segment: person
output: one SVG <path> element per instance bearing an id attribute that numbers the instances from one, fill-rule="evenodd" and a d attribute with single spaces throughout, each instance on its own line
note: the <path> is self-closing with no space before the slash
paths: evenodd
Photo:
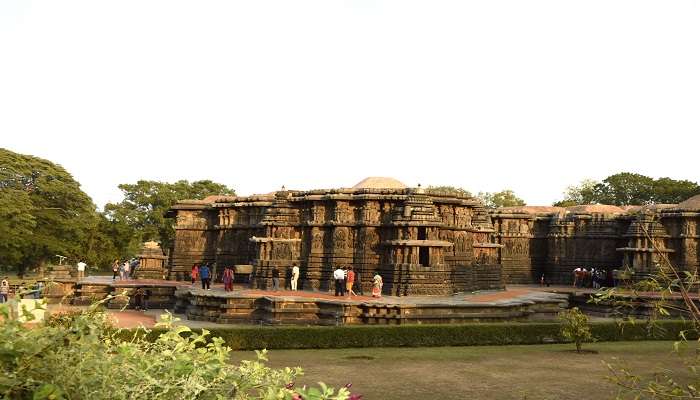
<path id="1" fill-rule="evenodd" d="M 541 274 L 540 282 L 540 286 L 542 287 L 545 286 L 545 274 Z"/>
<path id="2" fill-rule="evenodd" d="M 78 280 L 82 280 L 85 276 L 85 269 L 87 265 L 87 264 L 82 261 L 79 261 L 77 264 L 77 276 Z"/>
<path id="3" fill-rule="evenodd" d="M 193 286 L 199 278 L 199 268 L 198 264 L 194 264 L 191 270 L 191 282 Z"/>
<path id="4" fill-rule="evenodd" d="M 222 279 L 224 284 L 224 290 L 227 291 L 232 291 L 233 289 L 233 279 L 234 277 L 232 268 L 229 266 L 224 268 L 224 270 Z"/>
<path id="5" fill-rule="evenodd" d="M 280 275 L 279 270 L 277 266 L 273 266 L 271 271 L 272 281 L 272 290 L 275 291 L 279 291 L 279 283 Z"/>
<path id="6" fill-rule="evenodd" d="M 210 270 L 208 264 L 203 264 L 201 268 L 199 270 L 200 280 L 201 278 L 202 289 L 211 290 L 210 287 Z"/>
<path id="7" fill-rule="evenodd" d="M 291 268 L 285 268 L 285 290 L 291 290 L 291 286 L 292 272 Z"/>
<path id="8" fill-rule="evenodd" d="M 6 275 L 0 283 L 0 302 L 3 303 L 7 302 L 10 290 L 10 286 L 8 281 L 8 277 Z"/>
<path id="9" fill-rule="evenodd" d="M 578 287 L 578 286 L 581 282 L 583 278 L 582 276 L 583 270 L 581 267 L 576 267 L 578 268 L 574 269 L 574 281 L 572 286 L 574 287 Z"/>
<path id="10" fill-rule="evenodd" d="M 136 289 L 136 290 L 133 297 L 134 299 L 134 308 L 137 310 L 145 310 L 144 303 L 144 294 L 145 296 L 144 289 L 140 287 Z"/>
<path id="11" fill-rule="evenodd" d="M 374 279 L 373 277 L 373 282 L 372 297 L 377 297 L 377 298 L 381 297 L 381 294 L 383 285 L 383 281 L 381 277 L 378 272 L 375 272 Z"/>
<path id="12" fill-rule="evenodd" d="M 130 265 L 129 260 L 126 260 L 123 265 L 124 265 L 124 280 L 129 279 L 130 275 Z"/>
<path id="13" fill-rule="evenodd" d="M 347 268 L 346 289 L 347 292 L 349 296 L 357 296 L 353 290 L 353 286 L 355 278 L 355 274 L 352 267 L 351 266 Z"/>
<path id="14" fill-rule="evenodd" d="M 113 278 L 111 279 L 115 280 L 119 273 L 119 260 L 117 259 L 116 258 L 112 265 L 113 274 Z"/>
<path id="15" fill-rule="evenodd" d="M 132 277 L 136 276 L 136 272 L 137 268 L 140 266 L 140 262 L 139 259 L 135 258 L 133 258 L 130 262 L 130 277 Z"/>
<path id="16" fill-rule="evenodd" d="M 344 286 L 343 288 L 344 280 L 344 273 L 343 269 L 339 266 L 333 273 L 333 277 L 335 281 L 335 296 L 344 296 Z"/>
<path id="17" fill-rule="evenodd" d="M 124 263 L 120 263 L 119 266 L 118 273 L 119 271 L 119 276 L 120 280 L 125 280 L 125 270 Z"/>
<path id="18" fill-rule="evenodd" d="M 599 278 L 600 272 L 599 274 L 599 269 L 593 268 L 592 267 L 591 274 L 592 288 L 596 289 L 600 288 L 600 283 Z"/>
<path id="19" fill-rule="evenodd" d="M 36 284 L 35 289 L 36 291 L 34 297 L 35 299 L 39 299 L 41 298 L 43 294 L 44 284 L 42 281 L 37 281 Z"/>
<path id="20" fill-rule="evenodd" d="M 299 267 L 298 267 L 295 262 L 292 267 L 291 286 L 291 290 L 293 291 L 297 291 L 297 286 L 298 280 L 300 273 Z"/>

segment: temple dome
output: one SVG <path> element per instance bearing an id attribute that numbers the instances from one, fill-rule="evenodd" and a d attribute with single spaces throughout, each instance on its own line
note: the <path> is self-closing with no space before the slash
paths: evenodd
<path id="1" fill-rule="evenodd" d="M 408 187 L 405 184 L 393 178 L 387 177 L 367 177 L 352 187 L 352 189 L 403 189 Z"/>
<path id="2" fill-rule="evenodd" d="M 677 208 L 685 210 L 700 210 L 700 195 L 696 195 L 696 196 L 690 198 L 678 204 Z"/>

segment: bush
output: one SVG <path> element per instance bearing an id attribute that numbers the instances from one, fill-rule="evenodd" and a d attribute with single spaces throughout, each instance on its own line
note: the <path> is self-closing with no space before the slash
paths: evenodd
<path id="1" fill-rule="evenodd" d="M 575 344 L 577 353 L 581 352 L 582 343 L 593 341 L 593 337 L 590 329 L 588 317 L 580 311 L 576 306 L 572 308 L 559 313 L 559 319 L 561 323 L 560 334 L 565 340 L 573 342 Z"/>
<path id="2" fill-rule="evenodd" d="M 58 400 L 65 399 L 245 399 L 293 399 L 301 395 L 305 399 L 324 399 L 345 400 L 351 395 L 345 387 L 337 391 L 323 385 L 319 388 L 299 389 L 293 387 L 294 380 L 303 372 L 298 368 L 271 369 L 265 366 L 266 351 L 258 352 L 258 361 L 244 361 L 239 365 L 230 364 L 230 350 L 221 338 L 213 337 L 205 330 L 194 332 L 183 326 L 173 328 L 167 315 L 157 331 L 136 330 L 129 332 L 113 329 L 105 313 L 94 307 L 87 311 L 63 315 L 30 328 L 10 318 L 7 305 L 1 304 L 0 315 L 3 319 L 0 329 L 0 396 L 10 399 Z"/>
<path id="3" fill-rule="evenodd" d="M 562 342 L 559 323 L 485 323 L 483 324 L 371 326 L 354 326 L 328 327 L 310 326 L 306 327 L 288 326 L 261 327 L 243 326 L 224 326 L 211 329 L 211 336 L 222 338 L 227 346 L 235 350 L 272 349 L 316 349 L 382 347 L 423 347 L 446 346 L 501 345 L 556 343 Z M 677 340 L 679 332 L 688 329 L 690 325 L 682 321 L 658 321 L 655 325 L 609 322 L 591 323 L 591 334 L 599 341 L 646 340 Z M 152 340 L 161 333 L 157 329 L 147 334 L 147 339 Z M 133 334 L 128 331 L 123 331 L 122 335 Z"/>

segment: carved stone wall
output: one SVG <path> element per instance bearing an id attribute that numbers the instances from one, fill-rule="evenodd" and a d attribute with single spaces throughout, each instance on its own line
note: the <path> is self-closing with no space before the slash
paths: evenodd
<path id="1" fill-rule="evenodd" d="M 543 207 L 517 207 L 494 210 L 491 215 L 498 242 L 503 245 L 502 256 L 503 276 L 507 283 L 537 283 L 543 275 L 548 283 L 571 284 L 573 277 L 572 271 L 578 267 L 612 270 L 628 266 L 634 270 L 639 279 L 655 272 L 655 264 L 661 262 L 662 254 L 682 270 L 694 272 L 700 267 L 698 256 L 700 210 L 685 208 L 681 206 L 653 206 L 624 210 L 611 206 L 578 206 L 569 208 Z M 644 230 L 653 238 L 649 242 Z"/>
<path id="2" fill-rule="evenodd" d="M 329 290 L 333 288 L 332 272 L 339 266 L 352 266 L 360 277 L 361 287 L 366 294 L 370 291 L 373 274 L 378 271 L 384 279 L 386 293 L 401 295 L 422 294 L 450 294 L 461 291 L 503 287 L 500 263 L 502 246 L 495 241 L 490 217 L 483 205 L 473 198 L 426 194 L 420 189 L 341 189 L 299 192 L 280 191 L 270 195 L 245 197 L 228 197 L 206 204 L 195 201 L 180 201 L 169 213 L 176 221 L 176 241 L 171 264 L 171 278 L 187 273 L 193 263 L 215 261 L 218 266 L 244 264 L 252 266 L 251 285 L 265 289 L 271 285 L 271 268 L 276 265 L 285 285 L 287 272 L 295 262 L 301 269 L 300 285 L 302 289 Z"/>

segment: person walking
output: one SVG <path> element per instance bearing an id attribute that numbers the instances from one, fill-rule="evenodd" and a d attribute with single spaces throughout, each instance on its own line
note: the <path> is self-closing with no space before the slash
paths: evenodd
<path id="1" fill-rule="evenodd" d="M 8 280 L 8 276 L 4 277 L 0 283 L 0 303 L 4 303 L 8 301 L 9 294 L 10 290 L 10 286 Z"/>
<path id="2" fill-rule="evenodd" d="M 210 270 L 208 264 L 203 264 L 201 268 L 199 270 L 200 280 L 201 278 L 202 289 L 211 290 L 210 287 Z"/>
<path id="3" fill-rule="evenodd" d="M 194 286 L 196 282 L 199 278 L 199 268 L 198 264 L 194 264 L 191 270 L 190 277 L 191 275 L 191 282 L 193 286 Z"/>
<path id="4" fill-rule="evenodd" d="M 129 279 L 130 279 L 130 264 L 129 260 L 126 260 L 123 265 L 124 267 L 124 280 Z"/>
<path id="5" fill-rule="evenodd" d="M 383 281 L 381 277 L 378 272 L 375 272 L 374 279 L 373 277 L 373 282 L 372 297 L 376 297 L 377 298 L 381 297 L 381 294 L 383 285 Z"/>
<path id="6" fill-rule="evenodd" d="M 119 279 L 121 280 L 125 280 L 125 268 L 124 263 L 120 263 L 119 266 L 118 270 L 119 274 Z"/>
<path id="7" fill-rule="evenodd" d="M 117 259 L 116 258 L 112 265 L 113 277 L 112 279 L 115 280 L 117 277 L 119 273 L 119 260 Z"/>
<path id="8" fill-rule="evenodd" d="M 224 285 L 224 290 L 227 291 L 232 291 L 233 289 L 233 280 L 234 276 L 232 268 L 229 266 L 224 269 L 222 278 Z"/>
<path id="9" fill-rule="evenodd" d="M 84 279 L 85 275 L 85 271 L 87 264 L 82 261 L 80 261 L 76 264 L 77 266 L 77 276 L 78 280 L 80 280 Z"/>
<path id="10" fill-rule="evenodd" d="M 291 290 L 293 291 L 297 291 L 297 286 L 298 280 L 300 273 L 299 267 L 298 267 L 295 262 L 292 267 L 291 286 Z"/>
<path id="11" fill-rule="evenodd" d="M 280 275 L 279 270 L 277 266 L 273 266 L 271 271 L 272 283 L 272 290 L 275 291 L 279 291 L 279 283 Z"/>
<path id="12" fill-rule="evenodd" d="M 333 277 L 335 281 L 335 296 L 344 296 L 344 282 L 345 274 L 342 268 L 340 266 L 333 272 Z"/>
<path id="13" fill-rule="evenodd" d="M 351 265 L 347 270 L 346 285 L 346 291 L 349 296 L 357 296 L 357 294 L 353 291 L 353 287 L 355 278 L 355 274 Z"/>

